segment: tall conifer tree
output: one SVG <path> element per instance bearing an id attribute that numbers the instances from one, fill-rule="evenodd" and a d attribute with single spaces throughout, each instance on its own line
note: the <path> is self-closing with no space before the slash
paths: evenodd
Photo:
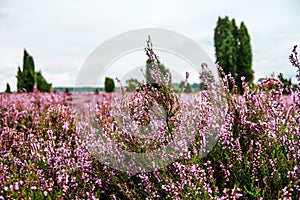
<path id="1" fill-rule="evenodd" d="M 250 41 L 250 37 L 248 33 L 247 29 L 244 23 L 242 22 L 238 31 L 238 38 L 237 38 L 239 43 L 238 47 L 237 60 L 238 60 L 237 67 L 238 65 L 237 72 L 238 76 L 236 81 L 238 86 L 241 88 L 241 77 L 244 76 L 246 81 L 251 84 L 253 80 L 254 76 L 253 75 L 254 71 L 252 69 L 252 51 Z"/>
<path id="2" fill-rule="evenodd" d="M 234 18 L 230 21 L 227 16 L 223 18 L 219 17 L 216 26 L 214 30 L 214 37 L 215 53 L 217 61 L 223 69 L 226 74 L 231 73 L 235 80 L 239 88 L 240 92 L 243 92 L 242 86 L 241 77 L 244 76 L 249 84 L 251 84 L 253 80 L 253 75 L 254 71 L 252 69 L 252 51 L 250 41 L 250 37 L 247 29 L 244 23 L 241 23 L 240 27 L 237 27 Z"/>
<path id="3" fill-rule="evenodd" d="M 47 82 L 40 71 L 39 72 L 35 72 L 35 67 L 33 57 L 29 55 L 25 48 L 24 50 L 23 61 L 23 63 L 22 72 L 19 66 L 16 78 L 17 76 L 17 91 L 20 92 L 33 92 L 34 84 L 37 84 L 37 89 L 42 92 L 49 92 L 51 88 L 51 84 L 47 83 Z"/>

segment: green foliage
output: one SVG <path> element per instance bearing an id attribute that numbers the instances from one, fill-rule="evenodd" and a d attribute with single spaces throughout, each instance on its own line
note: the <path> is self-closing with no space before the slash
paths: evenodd
<path id="1" fill-rule="evenodd" d="M 11 90 L 9 83 L 8 84 L 7 82 L 6 87 L 5 93 L 12 93 Z"/>
<path id="2" fill-rule="evenodd" d="M 115 88 L 115 84 L 113 79 L 108 77 L 106 77 L 105 80 L 105 87 L 104 88 L 105 92 L 113 92 Z"/>
<path id="3" fill-rule="evenodd" d="M 235 80 L 241 94 L 243 91 L 241 77 L 244 76 L 246 81 L 251 85 L 254 77 L 253 76 L 254 72 L 252 69 L 252 51 L 250 41 L 250 37 L 243 21 L 239 28 L 236 26 L 234 18 L 231 22 L 227 16 L 223 18 L 219 17 L 218 19 L 216 28 L 214 30 L 214 38 L 215 50 L 216 58 L 220 65 L 223 69 L 226 75 L 227 74 L 231 73 Z"/>
<path id="4" fill-rule="evenodd" d="M 126 91 L 131 92 L 135 91 L 137 88 L 141 86 L 141 83 L 136 79 L 130 78 L 132 79 L 126 80 L 127 87 L 126 85 Z"/>
<path id="5" fill-rule="evenodd" d="M 214 31 L 214 35 L 215 51 L 217 60 L 219 64 L 223 69 L 225 73 L 226 74 L 231 73 L 234 75 L 236 72 L 237 67 L 236 64 L 237 42 L 235 38 L 236 30 L 237 29 L 234 22 L 229 20 L 230 19 L 226 16 L 225 18 L 218 18 L 217 25 Z"/>
<path id="6" fill-rule="evenodd" d="M 183 92 L 188 93 L 192 93 L 193 91 L 192 87 L 190 83 L 187 83 L 186 86 L 187 87 L 185 87 Z M 184 81 L 181 81 L 179 85 L 179 88 L 183 88 L 184 86 Z"/>
<path id="7" fill-rule="evenodd" d="M 18 68 L 17 77 L 17 91 L 20 92 L 33 92 L 34 85 L 36 82 L 38 90 L 42 92 L 50 92 L 51 86 L 45 79 L 42 75 L 40 71 L 39 72 L 35 72 L 35 67 L 33 57 L 29 55 L 27 51 L 24 49 L 23 63 L 23 67 L 22 71 L 19 66 Z"/>
<path id="8" fill-rule="evenodd" d="M 99 94 L 99 88 L 97 86 L 94 90 L 95 95 L 96 94 Z"/>
<path id="9" fill-rule="evenodd" d="M 205 90 L 205 83 L 204 82 L 200 82 L 199 87 L 200 92 L 201 91 Z"/>
<path id="10" fill-rule="evenodd" d="M 69 89 L 67 88 L 68 87 L 64 88 L 64 93 L 68 94 L 69 93 Z"/>
<path id="11" fill-rule="evenodd" d="M 36 79 L 37 87 L 38 91 L 43 92 L 50 92 L 52 84 L 48 83 L 42 75 L 41 71 L 40 71 L 36 73 Z"/>
<path id="12" fill-rule="evenodd" d="M 23 62 L 23 71 L 34 71 L 35 65 L 34 67 L 34 62 L 32 56 L 30 56 L 26 50 L 27 49 L 24 49 Z"/>
<path id="13" fill-rule="evenodd" d="M 293 85 L 290 77 L 289 79 L 284 78 L 282 73 L 281 72 L 278 76 L 278 79 L 282 82 L 284 90 L 283 89 L 283 94 L 290 94 L 290 91 L 288 91 L 287 92 L 286 87 L 292 87 Z"/>
<path id="14" fill-rule="evenodd" d="M 21 92 L 19 91 L 33 92 L 33 89 L 35 81 L 34 63 L 33 58 L 29 55 L 25 49 L 24 48 L 23 65 L 23 71 L 20 70 L 20 66 L 18 69 L 17 78 L 18 83 L 17 84 L 17 91 Z"/>
<path id="15" fill-rule="evenodd" d="M 156 82 L 152 76 L 151 76 L 150 72 L 153 68 L 150 58 L 148 60 L 147 58 L 146 65 L 146 81 L 148 84 L 155 83 L 156 83 Z M 169 83 L 171 83 L 171 74 L 167 68 L 161 63 L 158 60 L 158 67 L 162 75 L 164 76 L 168 73 L 170 74 L 170 78 Z"/>
<path id="16" fill-rule="evenodd" d="M 24 83 L 23 74 L 20 68 L 20 67 L 19 65 L 18 70 L 16 78 L 17 76 L 17 91 L 19 92 L 24 91 Z"/>

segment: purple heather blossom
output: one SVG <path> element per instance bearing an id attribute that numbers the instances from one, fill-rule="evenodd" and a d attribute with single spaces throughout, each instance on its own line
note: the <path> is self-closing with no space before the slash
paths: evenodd
<path id="1" fill-rule="evenodd" d="M 63 126 L 61 127 L 66 131 L 70 130 L 69 129 L 69 123 L 68 122 L 64 122 Z"/>
<path id="2" fill-rule="evenodd" d="M 36 190 L 38 188 L 35 186 L 31 186 L 30 190 L 31 189 L 32 190 Z"/>

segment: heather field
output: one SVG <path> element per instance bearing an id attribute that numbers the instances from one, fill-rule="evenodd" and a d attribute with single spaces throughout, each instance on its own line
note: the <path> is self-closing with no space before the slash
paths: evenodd
<path id="1" fill-rule="evenodd" d="M 0 199 L 300 199 L 300 88 L 285 87 L 279 78 L 266 78 L 256 85 L 249 87 L 244 77 L 241 78 L 243 90 L 242 95 L 238 90 L 233 77 L 224 73 L 221 67 L 218 67 L 221 77 L 218 83 L 205 64 L 201 76 L 205 86 L 201 92 L 189 93 L 175 92 L 170 84 L 170 74 L 163 75 L 158 67 L 159 61 L 150 47 L 146 52 L 154 67 L 150 72 L 156 84 L 143 84 L 131 93 L 121 86 L 120 92 L 70 93 L 41 93 L 36 90 L 30 93 L 1 94 L 0 99 Z M 299 74 L 300 67 L 295 46 L 290 59 L 293 66 L 297 67 Z M 187 71 L 184 84 L 186 87 L 189 76 Z"/>
<path id="2" fill-rule="evenodd" d="M 234 79 L 226 75 L 223 80 L 228 102 L 225 123 L 220 132 L 218 142 L 208 154 L 202 158 L 195 155 L 198 143 L 201 147 L 201 142 L 197 141 L 186 153 L 170 164 L 154 171 L 134 174 L 110 168 L 99 161 L 89 153 L 81 142 L 80 135 L 76 129 L 74 113 L 72 109 L 72 94 L 62 93 L 29 93 L 1 94 L 0 103 L 0 175 L 0 199 L 239 199 L 299 199 L 300 195 L 299 179 L 300 175 L 300 124 L 300 90 L 293 91 L 288 95 L 282 95 L 282 85 L 280 81 L 272 78 L 265 80 L 254 89 L 250 91 L 244 82 L 245 93 L 241 95 L 234 95 L 227 90 L 228 82 Z M 112 94 L 108 93 L 92 94 L 97 100 L 97 116 L 102 127 L 106 127 L 106 133 L 121 133 L 113 126 L 105 126 L 113 123 L 109 113 Z M 209 106 L 203 98 L 199 102 L 199 108 Z M 205 114 L 199 121 L 205 127 Z M 194 95 L 200 98 L 205 92 Z M 270 88 L 270 84 L 275 87 Z"/>

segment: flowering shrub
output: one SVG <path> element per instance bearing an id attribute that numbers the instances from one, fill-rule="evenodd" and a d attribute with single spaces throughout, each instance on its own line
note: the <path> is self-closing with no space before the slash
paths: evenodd
<path id="1" fill-rule="evenodd" d="M 193 101 L 194 106 L 201 110 L 202 114 L 199 118 L 197 138 L 193 144 L 177 160 L 166 166 L 155 171 L 136 174 L 112 169 L 94 158 L 82 143 L 81 136 L 76 130 L 75 117 L 71 106 L 72 102 L 69 95 L 64 93 L 48 94 L 44 93 L 18 94 L 1 94 L 0 101 L 0 199 L 13 199 L 17 198 L 30 199 L 156 199 L 251 199 L 255 198 L 268 199 L 300 199 L 300 193 L 300 96 L 299 88 L 287 96 L 282 94 L 283 88 L 282 84 L 279 80 L 270 78 L 265 80 L 251 92 L 243 80 L 244 95 L 236 95 L 229 92 L 229 84 L 234 85 L 234 79 L 229 75 L 223 74 L 224 89 L 227 95 L 228 107 L 225 118 L 225 123 L 220 132 L 218 141 L 209 154 L 202 158 L 197 155 L 196 151 L 205 142 L 202 137 L 210 123 L 208 117 L 211 112 L 208 94 L 204 91 L 196 95 Z M 104 128 L 111 138 L 127 141 L 127 148 L 137 150 L 135 144 L 138 140 L 122 132 L 114 121 L 111 108 L 112 94 L 100 93 L 92 95 L 97 99 L 96 111 L 99 124 Z M 132 100 L 130 115 L 141 112 L 142 116 L 134 116 L 139 123 L 150 123 L 147 117 L 146 107 L 140 107 L 147 103 Z M 291 57 L 292 64 L 299 69 L 299 64 L 295 48 Z M 168 124 L 176 130 L 176 112 L 174 114 L 175 119 Z M 156 98 L 171 98 L 163 93 Z M 144 93 L 139 92 L 135 95 L 150 95 L 145 90 Z M 271 89 L 265 90 L 271 84 L 276 85 Z M 160 143 L 168 142 L 171 138 L 167 138 Z M 148 151 L 148 147 L 139 151 Z M 178 108 L 174 104 L 174 112 Z"/>

